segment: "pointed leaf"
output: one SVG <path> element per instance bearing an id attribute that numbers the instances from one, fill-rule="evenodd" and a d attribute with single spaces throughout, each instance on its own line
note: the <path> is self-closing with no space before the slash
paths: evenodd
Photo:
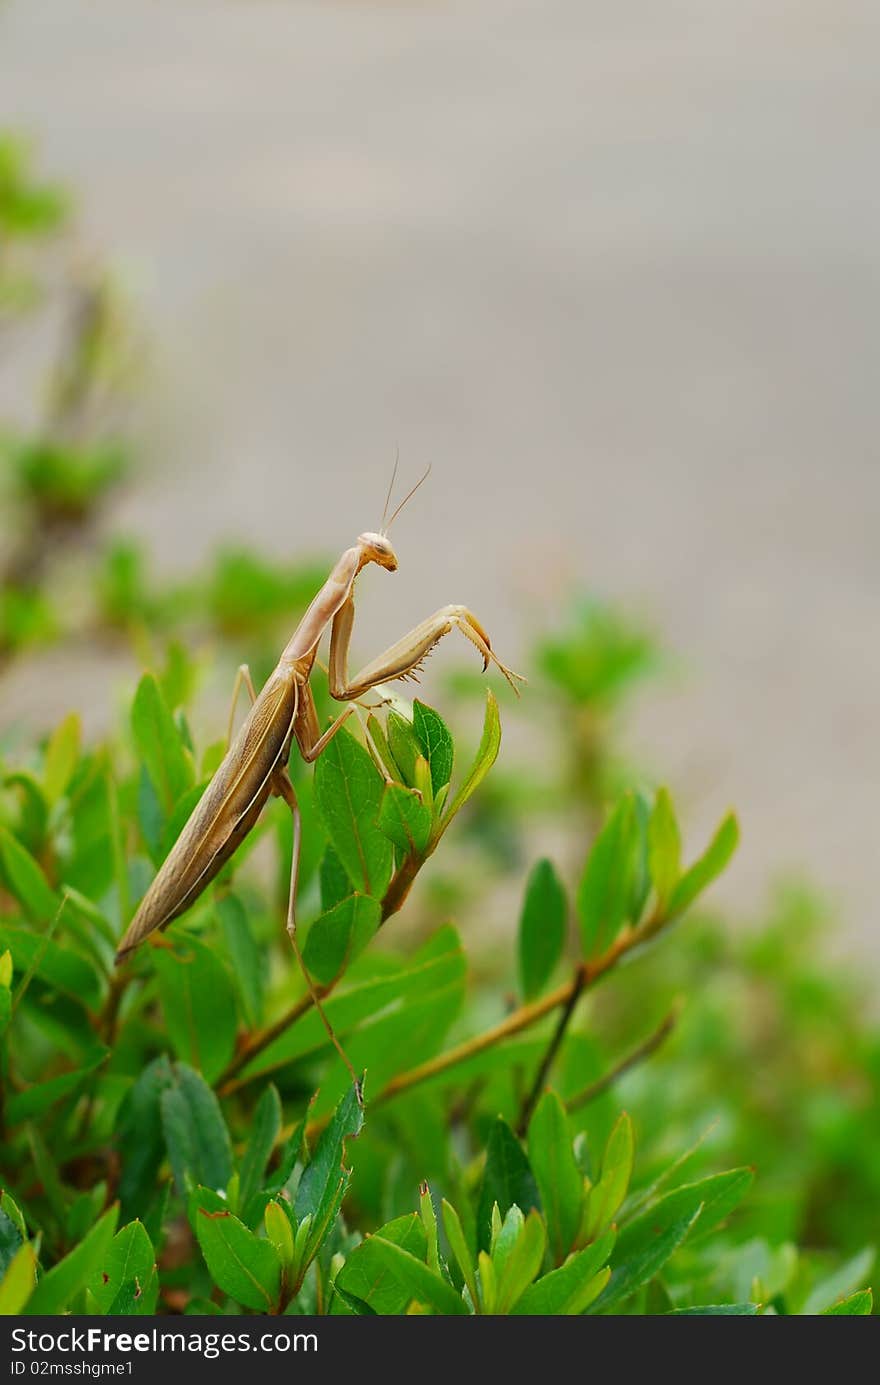
<path id="1" fill-rule="evenodd" d="M 0 827 L 0 862 L 4 882 L 9 890 L 19 901 L 32 921 L 39 924 L 49 923 L 55 916 L 60 906 L 60 899 L 50 887 L 42 870 L 31 854 L 12 835 L 5 827 Z"/>
<path id="2" fill-rule="evenodd" d="M 640 834 L 633 793 L 628 792 L 621 798 L 594 842 L 589 854 L 577 897 L 577 906 L 581 927 L 583 954 L 588 959 L 598 956 L 612 944 L 623 926 L 628 921 L 639 860 Z"/>
<path id="3" fill-rule="evenodd" d="M 567 908 L 565 890 L 551 862 L 547 858 L 537 861 L 528 879 L 519 922 L 519 972 L 521 989 L 524 999 L 531 1000 L 541 992 L 552 974 L 561 956 L 565 939 Z"/>
<path id="4" fill-rule="evenodd" d="M 830 1307 L 857 1288 L 871 1272 L 876 1252 L 872 1246 L 867 1246 L 814 1286 L 810 1292 L 801 1311 L 807 1315 L 815 1315 Z"/>
<path id="5" fill-rule="evenodd" d="M 0 1283 L 0 1316 L 13 1316 L 21 1313 L 35 1288 L 37 1281 L 37 1257 L 33 1244 L 27 1242 L 21 1245 L 10 1263 Z"/>
<path id="6" fill-rule="evenodd" d="M 30 1315 L 55 1315 L 63 1312 L 78 1293 L 84 1289 L 106 1254 L 114 1235 L 119 1211 L 118 1205 L 114 1205 L 100 1219 L 80 1243 L 66 1256 L 43 1276 L 27 1303 L 25 1312 Z"/>
<path id="7" fill-rule="evenodd" d="M 355 892 L 313 922 L 310 928 L 303 952 L 303 960 L 310 975 L 321 984 L 330 984 L 347 969 L 373 937 L 381 921 L 381 905 L 377 900 Z"/>
<path id="8" fill-rule="evenodd" d="M 459 788 L 443 817 L 444 829 L 478 788 L 496 760 L 501 743 L 501 727 L 497 701 L 491 690 L 487 688 L 487 702 L 482 736 L 475 758 L 464 782 Z"/>
<path id="9" fill-rule="evenodd" d="M 681 1244 L 700 1215 L 699 1206 L 696 1211 L 669 1222 L 650 1239 L 641 1241 L 625 1255 L 618 1242 L 614 1258 L 615 1262 L 611 1278 L 605 1290 L 593 1304 L 591 1311 L 596 1312 L 606 1311 L 628 1298 L 653 1277 Z"/>
<path id="10" fill-rule="evenodd" d="M 565 1109 L 555 1091 L 548 1090 L 542 1096 L 529 1123 L 528 1134 L 529 1161 L 537 1183 L 546 1220 L 549 1243 L 554 1263 L 560 1264 L 572 1248 L 580 1226 L 583 1194 L 583 1179 L 572 1152 L 572 1138 Z"/>
<path id="11" fill-rule="evenodd" d="M 563 1265 L 547 1274 L 525 1291 L 512 1310 L 515 1315 L 580 1315 L 605 1285 L 596 1286 L 596 1277 L 606 1265 L 614 1244 L 615 1233 L 609 1230 L 593 1244 L 571 1256 Z"/>
<path id="12" fill-rule="evenodd" d="M 823 1315 L 871 1315 L 873 1308 L 872 1290 L 868 1289 L 856 1293 L 821 1311 Z"/>
<path id="13" fill-rule="evenodd" d="M 379 822 L 383 832 L 391 842 L 407 855 L 422 854 L 430 839 L 432 824 L 432 814 L 417 791 L 395 783 L 389 783 L 384 786 L 379 817 Z"/>
<path id="14" fill-rule="evenodd" d="M 350 1174 L 344 1163 L 346 1141 L 357 1137 L 363 1125 L 363 1108 L 359 1092 L 353 1085 L 341 1099 L 330 1122 L 322 1133 L 312 1159 L 302 1175 L 294 1203 L 294 1214 L 299 1223 L 309 1214 L 313 1219 L 313 1245 L 317 1249 L 335 1217 L 349 1180 Z"/>
<path id="15" fill-rule="evenodd" d="M 64 793 L 72 777 L 78 761 L 81 736 L 81 725 L 79 716 L 75 713 L 70 713 L 55 729 L 50 737 L 46 750 L 43 779 L 46 796 L 50 803 L 56 802 Z"/>
<path id="16" fill-rule="evenodd" d="M 145 674 L 139 683 L 132 706 L 132 728 L 135 741 L 152 783 L 166 814 L 170 814 L 176 802 L 193 785 L 194 771 L 192 760 L 182 742 L 180 734 L 155 677 L 151 674 Z"/>
<path id="17" fill-rule="evenodd" d="M 670 895 L 666 913 L 671 917 L 682 913 L 722 872 L 733 855 L 739 842 L 739 828 L 735 814 L 729 814 L 722 823 L 704 854 L 683 874 Z"/>
<path id="18" fill-rule="evenodd" d="M 215 1284 L 242 1305 L 265 1312 L 271 1311 L 277 1303 L 280 1288 L 281 1262 L 277 1251 L 270 1241 L 259 1238 L 228 1210 L 217 1209 L 209 1190 L 198 1189 L 191 1199 L 191 1216 L 202 1253 Z"/>
<path id="19" fill-rule="evenodd" d="M 512 1205 L 517 1205 L 524 1214 L 540 1205 L 538 1186 L 528 1160 L 519 1142 L 507 1123 L 499 1116 L 491 1128 L 487 1145 L 486 1161 L 478 1204 L 478 1228 L 480 1249 L 488 1249 L 490 1245 L 492 1210 L 496 1203 L 503 1218 Z"/>
<path id="20" fill-rule="evenodd" d="M 603 1156 L 601 1176 L 589 1192 L 584 1228 L 584 1240 L 591 1241 L 609 1225 L 622 1204 L 628 1189 L 633 1167 L 634 1147 L 632 1124 L 628 1114 L 622 1113 L 610 1133 Z"/>
<path id="21" fill-rule="evenodd" d="M 432 1271 L 426 1264 L 399 1245 L 377 1234 L 371 1238 L 374 1253 L 378 1260 L 403 1287 L 411 1299 L 428 1305 L 443 1315 L 467 1315 L 467 1309 L 461 1297 L 441 1275 Z"/>
<path id="22" fill-rule="evenodd" d="M 376 1246 L 381 1242 L 394 1242 L 424 1263 L 426 1252 L 426 1237 L 419 1217 L 415 1214 L 407 1214 L 384 1225 L 375 1235 L 368 1237 L 350 1253 L 335 1282 L 345 1304 L 360 1315 L 362 1310 L 352 1308 L 351 1298 L 366 1305 L 368 1314 L 387 1315 L 403 1314 L 410 1299 L 409 1291 L 389 1268 L 383 1257 L 381 1244 L 377 1253 Z M 333 1312 L 340 1311 L 334 1303 Z"/>
<path id="23" fill-rule="evenodd" d="M 658 906 L 661 913 L 679 879 L 681 871 L 681 838 L 671 798 L 667 789 L 662 786 L 657 793 L 648 828 L 648 850 L 650 875 L 656 894 Z"/>
<path id="24" fill-rule="evenodd" d="M 317 761 L 314 778 L 316 802 L 332 843 L 356 890 L 380 899 L 384 894 L 390 881 L 393 868 L 392 847 L 377 823 L 384 783 L 369 754 L 344 728 L 336 734 Z"/>
<path id="25" fill-rule="evenodd" d="M 281 1129 L 282 1111 L 279 1094 L 274 1085 L 269 1083 L 263 1092 L 254 1113 L 247 1146 L 242 1157 L 240 1169 L 240 1206 L 245 1207 L 251 1195 L 263 1186 L 263 1180 L 268 1162 Z"/>
<path id="26" fill-rule="evenodd" d="M 413 729 L 430 768 L 433 791 L 435 795 L 451 781 L 454 758 L 454 749 L 452 735 L 437 711 L 416 699 L 413 704 Z"/>
<path id="27" fill-rule="evenodd" d="M 115 1235 L 90 1280 L 90 1290 L 103 1313 L 127 1311 L 142 1315 L 152 1313 L 155 1303 L 155 1255 L 149 1235 L 140 1221 L 133 1221 L 124 1227 Z M 115 1301 L 129 1286 L 131 1290 L 118 1306 Z"/>
<path id="28" fill-rule="evenodd" d="M 163 1090 L 159 1098 L 163 1131 L 178 1190 L 184 1197 L 191 1185 L 202 1184 L 217 1191 L 226 1190 L 232 1175 L 232 1157 L 230 1137 L 216 1097 L 199 1074 L 183 1063 L 176 1063 L 173 1068 L 172 1083 Z"/>
<path id="29" fill-rule="evenodd" d="M 544 1223 L 537 1211 L 533 1209 L 525 1220 L 514 1245 L 505 1259 L 503 1268 L 496 1267 L 498 1279 L 497 1286 L 496 1313 L 507 1314 L 523 1295 L 539 1272 L 542 1263 L 547 1240 Z"/>
<path id="30" fill-rule="evenodd" d="M 243 1017 L 252 1028 L 262 1021 L 265 984 L 263 951 L 254 936 L 246 910 L 240 898 L 235 893 L 229 893 L 217 899 L 215 905 L 232 966 L 233 977 L 242 1003 Z"/>
<path id="31" fill-rule="evenodd" d="M 153 949 L 153 959 L 159 983 L 159 992 L 167 1030 L 178 1056 L 202 1072 L 207 1082 L 212 1082 L 223 1070 L 233 1053 L 236 1033 L 236 1009 L 234 989 L 228 972 L 214 950 L 200 938 L 182 929 L 174 929 L 168 936 L 175 939 L 176 947 Z"/>

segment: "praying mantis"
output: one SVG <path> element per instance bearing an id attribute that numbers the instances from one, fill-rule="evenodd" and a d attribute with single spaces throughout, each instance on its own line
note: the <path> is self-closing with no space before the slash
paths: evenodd
<path id="1" fill-rule="evenodd" d="M 515 691 L 522 678 L 500 662 L 480 621 L 463 605 L 446 605 L 417 625 L 350 678 L 347 668 L 354 617 L 354 588 L 361 571 L 371 563 L 391 573 L 398 569 L 398 559 L 387 534 L 400 511 L 426 478 L 427 471 L 384 523 L 396 473 L 395 465 L 379 532 L 364 531 L 341 555 L 282 652 L 276 667 L 258 695 L 246 665 L 239 666 L 233 697 L 233 710 L 242 683 L 251 695 L 251 709 L 233 741 L 230 731 L 228 751 L 144 896 L 118 948 L 115 961 L 119 964 L 151 934 L 169 924 L 193 905 L 250 832 L 271 796 L 278 796 L 286 802 L 292 816 L 293 846 L 286 928 L 314 1002 L 335 1046 L 351 1071 L 351 1066 L 324 1014 L 296 941 L 296 900 L 302 826 L 297 796 L 287 768 L 294 741 L 304 762 L 313 763 L 352 714 L 360 698 L 381 684 L 414 676 L 439 640 L 457 628 L 481 653 L 484 671 L 493 663 Z M 330 627 L 328 680 L 331 697 L 348 704 L 325 731 L 321 731 L 310 681 L 316 664 L 319 644 Z"/>

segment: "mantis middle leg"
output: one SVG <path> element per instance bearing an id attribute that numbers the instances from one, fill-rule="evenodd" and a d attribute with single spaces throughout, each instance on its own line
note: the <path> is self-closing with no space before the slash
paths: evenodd
<path id="1" fill-rule="evenodd" d="M 292 860 L 287 915 L 287 931 L 297 960 L 312 1000 L 330 1039 L 348 1070 L 359 1095 L 361 1090 L 360 1082 L 349 1058 L 334 1032 L 333 1028 L 324 1011 L 318 991 L 307 969 L 297 940 L 296 929 L 296 903 L 302 836 L 302 820 L 296 793 L 286 769 L 276 772 L 273 781 L 273 791 L 284 800 L 291 812 L 293 827 Z"/>

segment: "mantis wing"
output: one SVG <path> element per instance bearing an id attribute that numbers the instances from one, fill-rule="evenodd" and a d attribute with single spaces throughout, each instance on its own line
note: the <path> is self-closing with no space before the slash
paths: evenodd
<path id="1" fill-rule="evenodd" d="M 261 691 L 239 732 L 143 898 L 119 946 L 116 957 L 118 963 L 156 929 L 164 927 L 193 904 L 251 830 L 272 791 L 272 775 L 287 761 L 299 697 L 298 683 L 280 664 Z"/>

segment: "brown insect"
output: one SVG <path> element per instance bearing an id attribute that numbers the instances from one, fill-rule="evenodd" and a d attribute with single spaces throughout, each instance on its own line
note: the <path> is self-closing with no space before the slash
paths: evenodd
<path id="1" fill-rule="evenodd" d="M 442 637 L 457 628 L 478 648 L 485 670 L 493 662 L 516 691 L 520 677 L 501 663 L 491 648 L 489 637 L 475 616 L 463 605 L 448 605 L 428 617 L 350 678 L 348 674 L 349 648 L 354 618 L 354 585 L 362 569 L 372 562 L 393 573 L 399 565 L 388 535 L 391 524 L 427 476 L 427 471 L 378 532 L 365 532 L 340 557 L 280 656 L 277 666 L 257 696 L 246 664 L 239 667 L 232 706 L 243 682 L 252 699 L 252 708 L 177 840 L 143 898 L 119 946 L 115 959 L 120 962 L 153 932 L 164 927 L 192 906 L 252 829 L 268 799 L 275 794 L 287 802 L 293 821 L 293 855 L 286 927 L 301 967 L 302 961 L 296 939 L 296 898 L 301 836 L 301 818 L 295 790 L 286 768 L 294 741 L 305 763 L 313 763 L 354 710 L 354 703 L 379 684 L 413 675 Z M 321 732 L 310 683 L 321 638 L 330 626 L 328 682 L 332 698 L 349 704 L 325 731 Z M 301 968 L 332 1040 L 350 1067 L 323 1012 L 305 966 Z"/>

